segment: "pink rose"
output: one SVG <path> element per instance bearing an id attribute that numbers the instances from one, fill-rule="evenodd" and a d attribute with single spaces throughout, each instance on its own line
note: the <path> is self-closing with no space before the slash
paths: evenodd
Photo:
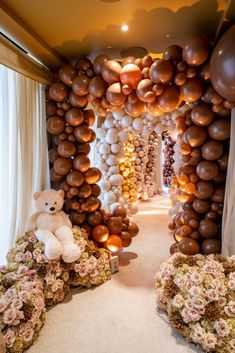
<path id="1" fill-rule="evenodd" d="M 200 287 L 195 286 L 191 286 L 193 287 L 189 288 L 189 291 L 188 291 L 190 295 L 190 296 L 194 297 L 198 297 L 198 296 L 202 295 L 202 291 Z"/>
<path id="2" fill-rule="evenodd" d="M 39 248 L 35 249 L 33 252 L 33 256 L 34 258 L 38 258 L 38 256 L 40 256 L 42 252 L 41 251 Z"/>
<path id="3" fill-rule="evenodd" d="M 24 261 L 24 254 L 22 252 L 18 252 L 15 257 L 15 259 L 17 262 L 21 262 Z"/>
<path id="4" fill-rule="evenodd" d="M 230 331 L 229 327 L 227 323 L 224 319 L 220 319 L 220 320 L 215 322 L 214 327 L 217 332 L 217 333 L 220 337 L 224 337 L 229 335 L 229 331 Z"/>
<path id="5" fill-rule="evenodd" d="M 23 304 L 21 300 L 22 299 L 16 298 L 11 302 L 11 308 L 13 308 L 19 310 L 22 308 Z"/>
<path id="6" fill-rule="evenodd" d="M 14 288 L 9 288 L 6 293 L 7 298 L 10 300 L 11 300 L 16 297 L 17 297 L 16 289 Z"/>
<path id="7" fill-rule="evenodd" d="M 29 300 L 30 297 L 30 293 L 25 290 L 21 290 L 18 294 L 19 298 L 25 303 Z"/>
<path id="8" fill-rule="evenodd" d="M 235 291 L 235 280 L 231 279 L 233 280 L 229 280 L 228 282 L 228 286 L 231 290 Z"/>
<path id="9" fill-rule="evenodd" d="M 29 328 L 28 329 L 24 331 L 22 335 L 23 339 L 25 342 L 26 343 L 30 343 L 32 340 L 34 333 L 33 329 Z"/>
<path id="10" fill-rule="evenodd" d="M 220 297 L 220 292 L 217 291 L 219 290 L 214 289 L 210 289 L 206 291 L 205 295 L 208 300 L 208 301 L 212 302 L 210 301 L 218 301 Z"/>
<path id="11" fill-rule="evenodd" d="M 196 284 L 200 284 L 203 280 L 201 275 L 199 273 L 195 272 L 193 272 L 192 274 L 191 272 L 190 279 L 191 281 Z"/>
<path id="12" fill-rule="evenodd" d="M 5 297 L 1 297 L 3 298 L 0 298 L 0 313 L 4 312 L 6 310 L 9 305 L 9 303 Z"/>
<path id="13" fill-rule="evenodd" d="M 224 307 L 226 305 L 227 301 L 225 297 L 221 297 L 220 299 L 219 297 L 218 304 L 219 306 Z"/>
<path id="14" fill-rule="evenodd" d="M 9 325 L 13 325 L 15 320 L 16 320 L 17 316 L 17 310 L 12 308 L 10 308 L 5 311 L 3 319 L 4 323 Z"/>
<path id="15" fill-rule="evenodd" d="M 203 340 L 202 345 L 203 349 L 206 351 L 215 349 L 215 347 L 217 343 L 217 339 L 215 335 L 211 333 L 206 333 Z"/>
<path id="16" fill-rule="evenodd" d="M 198 323 L 194 325 L 192 330 L 191 333 L 191 337 L 194 343 L 202 343 L 203 340 L 205 336 L 206 332 L 204 328 L 202 328 L 202 326 Z"/>
<path id="17" fill-rule="evenodd" d="M 177 294 L 173 299 L 172 304 L 174 306 L 177 308 L 181 308 L 183 306 L 185 301 L 181 294 Z"/>
<path id="18" fill-rule="evenodd" d="M 231 280 L 235 280 L 235 272 L 231 272 L 229 275 L 229 279 Z"/>
<path id="19" fill-rule="evenodd" d="M 20 276 L 23 275 L 27 274 L 29 271 L 28 267 L 24 265 L 20 265 L 17 272 Z"/>
<path id="20" fill-rule="evenodd" d="M 9 328 L 8 329 L 5 336 L 5 341 L 8 348 L 9 346 L 9 348 L 13 346 L 14 343 L 16 338 L 15 335 L 14 331 Z"/>
<path id="21" fill-rule="evenodd" d="M 27 239 L 32 243 L 36 243 L 37 241 L 36 237 L 34 236 L 36 235 L 29 235 L 31 236 Z"/>

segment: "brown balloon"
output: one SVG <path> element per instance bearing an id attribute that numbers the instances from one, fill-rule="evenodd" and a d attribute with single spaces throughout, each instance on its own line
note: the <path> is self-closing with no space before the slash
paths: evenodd
<path id="1" fill-rule="evenodd" d="M 213 195 L 212 193 L 211 199 L 213 202 L 217 202 L 222 203 L 224 202 L 225 188 L 224 186 L 217 186 L 214 190 Z"/>
<path id="2" fill-rule="evenodd" d="M 122 219 L 121 217 L 117 217 L 113 216 L 115 217 L 110 217 L 109 221 L 108 221 L 107 225 L 111 234 L 119 234 L 121 232 L 123 224 Z"/>
<path id="3" fill-rule="evenodd" d="M 84 124 L 81 125 L 76 127 L 74 131 L 74 134 L 78 142 L 85 143 L 89 141 L 91 139 L 92 133 L 91 129 L 86 125 Z"/>
<path id="4" fill-rule="evenodd" d="M 74 187 L 78 187 L 83 184 L 84 179 L 82 173 L 81 173 L 78 171 L 72 170 L 74 171 L 70 171 L 69 174 L 67 174 L 66 180 L 69 185 Z"/>
<path id="5" fill-rule="evenodd" d="M 153 83 L 161 83 L 165 84 L 172 80 L 173 74 L 173 67 L 172 63 L 168 60 L 160 59 L 158 60 L 156 60 L 152 65 L 150 69 L 149 76 Z"/>
<path id="6" fill-rule="evenodd" d="M 90 213 L 87 215 L 87 222 L 90 224 L 88 225 L 95 226 L 100 225 L 102 222 L 102 216 L 100 212 L 98 211 L 94 211 L 96 212 Z"/>
<path id="7" fill-rule="evenodd" d="M 218 93 L 225 98 L 231 101 L 235 101 L 235 88 L 234 84 L 235 78 L 235 51 L 234 44 L 235 26 L 233 25 L 222 37 L 217 44 L 213 51 L 210 63 L 209 71 L 210 71 L 211 82 Z"/>
<path id="8" fill-rule="evenodd" d="M 79 154 L 74 158 L 73 163 L 73 165 L 74 169 L 79 170 L 77 171 L 83 172 L 87 171 L 90 167 L 90 159 L 86 156 L 88 155 L 83 154 Z"/>
<path id="9" fill-rule="evenodd" d="M 217 141 L 213 140 L 209 140 L 201 147 L 202 153 L 202 157 L 205 159 L 210 161 L 217 160 L 222 156 L 223 152 L 223 145 Z"/>
<path id="10" fill-rule="evenodd" d="M 130 237 L 135 237 L 139 232 L 139 227 L 137 226 L 138 225 L 132 222 L 130 222 L 128 228 L 127 227 L 127 232 L 132 236 Z"/>
<path id="11" fill-rule="evenodd" d="M 83 111 L 84 117 L 84 123 L 88 125 L 89 126 L 90 126 L 94 125 L 95 119 L 96 118 L 95 115 L 94 111 L 90 109 L 85 110 Z"/>
<path id="12" fill-rule="evenodd" d="M 51 116 L 56 115 L 57 109 L 56 103 L 54 102 L 46 102 L 46 114 L 47 116 Z"/>
<path id="13" fill-rule="evenodd" d="M 108 102 L 113 105 L 116 106 L 123 105 L 126 99 L 126 95 L 122 92 L 121 84 L 118 82 L 110 85 L 106 92 L 106 97 Z"/>
<path id="14" fill-rule="evenodd" d="M 70 218 L 73 225 L 80 225 L 84 223 L 86 219 L 86 215 L 85 213 L 71 212 L 70 214 Z"/>
<path id="15" fill-rule="evenodd" d="M 191 238 L 186 238 L 188 237 L 184 238 L 179 242 L 179 248 L 180 252 L 186 255 L 195 255 L 199 253 L 200 252 L 200 248 L 199 243 L 195 240 Z"/>
<path id="16" fill-rule="evenodd" d="M 82 210 L 84 206 L 84 210 L 89 213 L 95 212 L 100 206 L 100 201 L 96 198 L 92 196 L 90 196 L 86 199 L 85 204 L 84 202 L 81 206 Z"/>
<path id="17" fill-rule="evenodd" d="M 54 162 L 53 169 L 54 167 L 55 172 L 61 175 L 67 175 L 68 173 L 72 168 L 72 164 L 71 160 L 66 158 L 61 158 L 61 157 L 57 159 Z"/>
<path id="18" fill-rule="evenodd" d="M 197 198 L 193 201 L 193 208 L 197 213 L 202 214 L 208 212 L 210 209 L 210 202 L 207 200 L 205 200 Z"/>
<path id="19" fill-rule="evenodd" d="M 110 235 L 106 242 L 105 243 L 105 247 L 107 247 L 111 252 L 115 252 L 121 250 L 122 246 L 122 241 L 120 237 L 116 235 Z"/>
<path id="20" fill-rule="evenodd" d="M 100 98 L 104 97 L 106 92 L 107 86 L 107 84 L 102 77 L 103 76 L 96 76 L 92 78 L 89 83 L 89 93 L 93 96 L 99 98 Z"/>
<path id="21" fill-rule="evenodd" d="M 63 84 L 63 83 L 56 82 L 51 84 L 49 91 L 50 97 L 54 100 L 58 102 L 62 102 L 68 95 L 69 91 L 68 92 L 68 87 Z"/>
<path id="22" fill-rule="evenodd" d="M 221 252 L 221 241 L 220 241 L 216 239 L 207 239 L 202 242 L 202 253 L 205 255 L 216 254 L 220 254 Z"/>
<path id="23" fill-rule="evenodd" d="M 78 126 L 82 123 L 84 119 L 84 115 L 82 111 L 80 109 L 72 108 L 66 112 L 65 117 L 66 122 L 72 126 Z"/>
<path id="24" fill-rule="evenodd" d="M 153 116 L 160 116 L 162 114 L 162 110 L 161 110 L 158 105 L 158 101 L 156 98 L 154 101 L 150 103 L 146 103 L 146 108 L 149 113 Z"/>
<path id="25" fill-rule="evenodd" d="M 75 77 L 72 83 L 72 88 L 75 94 L 79 96 L 85 96 L 87 95 L 89 90 L 88 91 L 89 85 L 89 78 L 85 75 L 80 75 Z"/>
<path id="26" fill-rule="evenodd" d="M 91 185 L 92 191 L 92 195 L 96 197 L 98 197 L 99 196 L 101 192 L 101 188 L 98 186 L 100 185 L 94 184 Z"/>
<path id="27" fill-rule="evenodd" d="M 58 154 L 62 157 L 69 158 L 75 155 L 76 151 L 76 148 L 73 142 L 71 142 L 66 140 L 61 142 L 60 142 L 58 146 Z"/>
<path id="28" fill-rule="evenodd" d="M 63 132 L 65 128 L 65 124 L 64 119 L 60 117 L 55 115 L 55 116 L 50 117 L 47 121 L 47 129 L 50 134 L 54 135 L 58 135 Z"/>
<path id="29" fill-rule="evenodd" d="M 129 232 L 125 231 L 123 231 L 120 233 L 120 237 L 122 241 L 122 245 L 123 247 L 127 247 L 131 245 L 132 241 L 132 238 Z"/>
<path id="30" fill-rule="evenodd" d="M 56 183 L 61 182 L 64 178 L 64 176 L 57 173 L 55 171 L 52 167 L 50 170 L 50 179 L 51 181 Z"/>
<path id="31" fill-rule="evenodd" d="M 99 181 L 101 177 L 101 173 L 99 169 L 95 168 L 90 168 L 83 174 L 84 176 L 85 181 L 89 184 L 94 184 Z"/>
<path id="32" fill-rule="evenodd" d="M 200 234 L 203 238 L 211 238 L 216 236 L 217 232 L 217 227 L 216 223 L 209 219 L 205 219 L 200 222 L 200 224 L 198 230 Z"/>
<path id="33" fill-rule="evenodd" d="M 180 98 L 179 93 L 176 87 L 172 86 L 166 86 L 163 92 L 159 97 L 158 95 L 158 107 L 164 112 L 170 112 L 176 109 L 180 101 Z"/>
<path id="34" fill-rule="evenodd" d="M 187 79 L 187 77 L 186 73 L 182 72 L 180 72 L 176 74 L 174 78 L 174 81 L 176 85 L 181 86 L 185 84 Z"/>
<path id="35" fill-rule="evenodd" d="M 197 175 L 203 180 L 208 181 L 212 180 L 217 176 L 219 171 L 216 163 L 211 161 L 201 161 L 198 165 L 196 169 Z"/>
<path id="36" fill-rule="evenodd" d="M 111 59 L 106 55 L 100 55 L 96 57 L 93 64 L 94 70 L 96 74 L 96 75 L 100 75 L 101 73 L 102 66 L 103 66 L 105 62 L 109 61 Z"/>
<path id="37" fill-rule="evenodd" d="M 211 182 L 201 180 L 199 181 L 198 181 L 196 185 L 196 189 L 195 196 L 200 199 L 203 200 L 205 200 L 211 197 L 213 193 L 213 186 Z"/>
<path id="38" fill-rule="evenodd" d="M 101 243 L 107 241 L 107 240 L 109 236 L 109 230 L 107 226 L 103 225 L 97 225 L 92 231 L 92 236 L 94 240 Z"/>
<path id="39" fill-rule="evenodd" d="M 72 90 L 69 96 L 69 103 L 70 103 L 72 107 L 77 108 L 85 108 L 88 102 L 87 97 L 88 96 L 80 96 L 76 95 Z"/>
<path id="40" fill-rule="evenodd" d="M 153 86 L 152 81 L 149 79 L 144 79 L 139 82 L 139 83 L 136 90 L 137 97 L 142 101 L 145 102 L 153 102 L 155 99 L 155 95 L 153 91 L 152 92 Z"/>
<path id="41" fill-rule="evenodd" d="M 69 64 L 65 64 L 59 69 L 59 73 L 58 74 L 59 78 L 65 85 L 70 86 L 72 85 L 72 82 L 76 75 L 76 69 L 72 66 L 74 65 Z"/>
<path id="42" fill-rule="evenodd" d="M 175 253 L 180 251 L 179 248 L 179 243 L 177 242 L 175 243 L 173 243 L 170 248 L 170 254 L 173 255 Z"/>
<path id="43" fill-rule="evenodd" d="M 117 61 L 113 60 L 109 60 L 104 63 L 101 69 L 101 74 L 103 78 L 106 82 L 110 84 L 118 82 L 120 79 L 121 66 Z"/>
<path id="44" fill-rule="evenodd" d="M 197 125 L 200 126 L 207 126 L 211 124 L 214 119 L 214 114 L 211 108 L 208 104 L 200 104 L 198 105 L 192 109 L 191 117 L 193 122 Z"/>
<path id="45" fill-rule="evenodd" d="M 51 163 L 55 163 L 54 162 L 59 156 L 58 152 L 56 151 L 58 150 L 52 149 L 50 150 L 49 151 L 49 160 Z"/>
<path id="46" fill-rule="evenodd" d="M 77 146 L 77 153 L 80 153 L 88 155 L 90 152 L 90 147 L 89 143 L 79 143 Z"/>
<path id="47" fill-rule="evenodd" d="M 230 136 L 230 121 L 227 119 L 218 119 L 209 126 L 208 129 L 209 136 L 213 139 L 221 141 L 228 139 Z"/>
<path id="48" fill-rule="evenodd" d="M 117 206 L 112 213 L 112 216 L 120 217 L 122 218 L 126 218 L 127 214 L 127 212 L 125 208 L 126 207 L 121 206 Z"/>
<path id="49" fill-rule="evenodd" d="M 227 170 L 228 160 L 228 154 L 224 154 L 217 162 L 218 162 L 219 169 L 223 171 Z"/>
<path id="50" fill-rule="evenodd" d="M 182 60 L 182 48 L 180 46 L 176 45 L 171 45 L 167 47 L 163 53 L 163 59 L 166 60 L 170 60 L 175 64 L 176 64 Z"/>
<path id="51" fill-rule="evenodd" d="M 208 39 L 207 39 L 203 37 L 195 37 L 188 40 L 188 41 L 183 48 L 182 56 L 184 61 L 186 61 L 188 65 L 195 66 L 193 65 L 198 66 L 204 63 L 207 59 L 209 55 L 210 49 L 210 45 Z"/>
<path id="52" fill-rule="evenodd" d="M 196 78 L 191 78 L 186 81 L 186 83 L 181 86 L 180 87 L 180 97 L 183 101 L 188 102 L 194 102 L 198 100 L 201 97 L 202 93 L 202 85 L 200 80 Z"/>
<path id="53" fill-rule="evenodd" d="M 184 133 L 183 138 L 191 147 L 196 147 L 200 146 L 206 141 L 207 137 L 207 133 L 205 129 L 201 127 L 194 125 L 189 127 L 188 127 Z"/>
<path id="54" fill-rule="evenodd" d="M 82 69 L 80 70 L 86 71 L 93 66 L 92 65 L 92 64 L 90 60 L 86 57 L 82 57 L 78 59 L 76 63 L 76 68 L 78 69 Z"/>
<path id="55" fill-rule="evenodd" d="M 134 56 L 128 56 L 124 58 L 121 64 L 122 66 L 123 67 L 129 64 L 134 64 L 136 59 L 136 57 Z"/>
<path id="56" fill-rule="evenodd" d="M 126 102 L 124 106 L 126 112 L 133 117 L 137 117 L 144 111 L 145 107 L 145 103 L 137 99 L 135 103 L 129 103 L 129 101 Z"/>
<path id="57" fill-rule="evenodd" d="M 136 65 L 132 63 L 125 65 L 121 70 L 120 75 L 120 79 L 123 85 L 127 85 L 131 87 L 133 88 L 131 89 L 135 89 L 142 78 L 142 74 L 140 68 Z"/>

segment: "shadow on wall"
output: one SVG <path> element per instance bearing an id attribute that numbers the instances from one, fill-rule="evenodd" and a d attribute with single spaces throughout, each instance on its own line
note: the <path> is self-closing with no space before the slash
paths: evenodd
<path id="1" fill-rule="evenodd" d="M 133 18 L 127 23 L 129 27 L 129 31 L 124 33 L 120 30 L 120 26 L 110 24 L 106 29 L 98 34 L 93 34 L 85 36 L 81 41 L 77 41 L 76 39 L 64 42 L 62 45 L 54 48 L 58 53 L 62 55 L 66 52 L 70 60 L 78 56 L 89 56 L 93 57 L 100 53 L 104 53 L 112 57 L 120 57 L 120 51 L 124 48 L 140 46 L 145 48 L 152 53 L 161 53 L 168 45 L 175 44 L 182 45 L 188 37 L 200 34 L 205 35 L 213 40 L 220 22 L 223 16 L 223 11 L 219 10 L 219 6 L 217 0 L 200 0 L 192 5 L 183 7 L 175 12 L 168 8 L 156 8 L 149 11 L 142 9 L 136 10 L 133 14 Z"/>

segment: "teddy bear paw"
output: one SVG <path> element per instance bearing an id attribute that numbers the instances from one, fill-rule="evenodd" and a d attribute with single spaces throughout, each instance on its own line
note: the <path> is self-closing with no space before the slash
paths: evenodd
<path id="1" fill-rule="evenodd" d="M 65 245 L 63 249 L 62 257 L 63 261 L 67 263 L 71 263 L 78 260 L 80 258 L 81 252 L 79 247 L 74 243 L 66 245 Z"/>
<path id="2" fill-rule="evenodd" d="M 59 258 L 62 254 L 63 250 L 62 246 L 58 241 L 54 241 L 49 244 L 46 244 L 45 249 L 45 256 L 46 256 L 48 260 L 55 260 Z"/>

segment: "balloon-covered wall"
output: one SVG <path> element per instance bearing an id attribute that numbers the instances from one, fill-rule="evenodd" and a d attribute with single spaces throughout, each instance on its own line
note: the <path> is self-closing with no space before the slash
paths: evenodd
<path id="1" fill-rule="evenodd" d="M 168 133 L 163 133 L 164 144 L 163 153 L 163 172 L 162 170 L 163 176 L 163 185 L 169 187 L 171 186 L 173 175 L 174 177 L 174 171 L 173 167 L 174 163 L 174 147 L 175 143 Z"/>
<path id="2" fill-rule="evenodd" d="M 50 152 L 50 160 L 52 164 L 51 179 L 57 187 L 62 187 L 66 192 L 66 200 L 65 207 L 73 223 L 84 226 L 96 241 L 112 248 L 109 242 L 118 248 L 131 242 L 130 233 L 134 236 L 138 230 L 126 217 L 126 210 L 122 204 L 123 193 L 128 202 L 135 201 L 141 191 L 139 184 L 134 183 L 138 177 L 138 157 L 135 152 L 138 143 L 133 134 L 141 136 L 140 141 L 152 132 L 161 133 L 166 125 L 169 131 L 173 131 L 176 123 L 178 136 L 175 148 L 175 161 L 174 165 L 176 176 L 173 185 L 177 190 L 170 192 L 175 195 L 171 212 L 172 220 L 170 227 L 178 243 L 172 246 L 171 252 L 180 251 L 191 254 L 199 252 L 211 253 L 220 251 L 220 239 L 221 219 L 227 163 L 230 117 L 230 111 L 235 100 L 234 85 L 234 65 L 226 69 L 235 29 L 234 27 L 222 38 L 213 52 L 211 44 L 204 38 L 193 38 L 182 48 L 177 45 L 169 46 L 163 53 L 162 59 L 153 60 L 149 54 L 143 58 L 128 57 L 122 61 L 112 60 L 104 55 L 98 56 L 93 63 L 87 58 L 79 58 L 75 65 L 67 64 L 60 69 L 54 83 L 50 87 L 47 94 L 48 131 L 53 135 L 54 147 Z M 110 215 L 101 209 L 101 203 L 98 198 L 101 189 L 97 184 L 101 177 L 100 169 L 91 167 L 88 155 L 90 142 L 94 141 L 95 134 L 90 127 L 94 122 L 95 117 L 93 111 L 99 116 L 105 117 L 101 127 L 97 129 L 99 154 L 97 161 L 105 176 L 100 183 L 107 194 L 103 195 L 105 200 L 112 207 L 114 228 L 109 220 Z M 209 63 L 212 52 L 212 61 L 209 70 Z M 130 153 L 126 164 L 126 152 Z M 140 163 L 143 169 L 145 161 Z M 218 92 L 213 88 L 211 81 Z"/>

